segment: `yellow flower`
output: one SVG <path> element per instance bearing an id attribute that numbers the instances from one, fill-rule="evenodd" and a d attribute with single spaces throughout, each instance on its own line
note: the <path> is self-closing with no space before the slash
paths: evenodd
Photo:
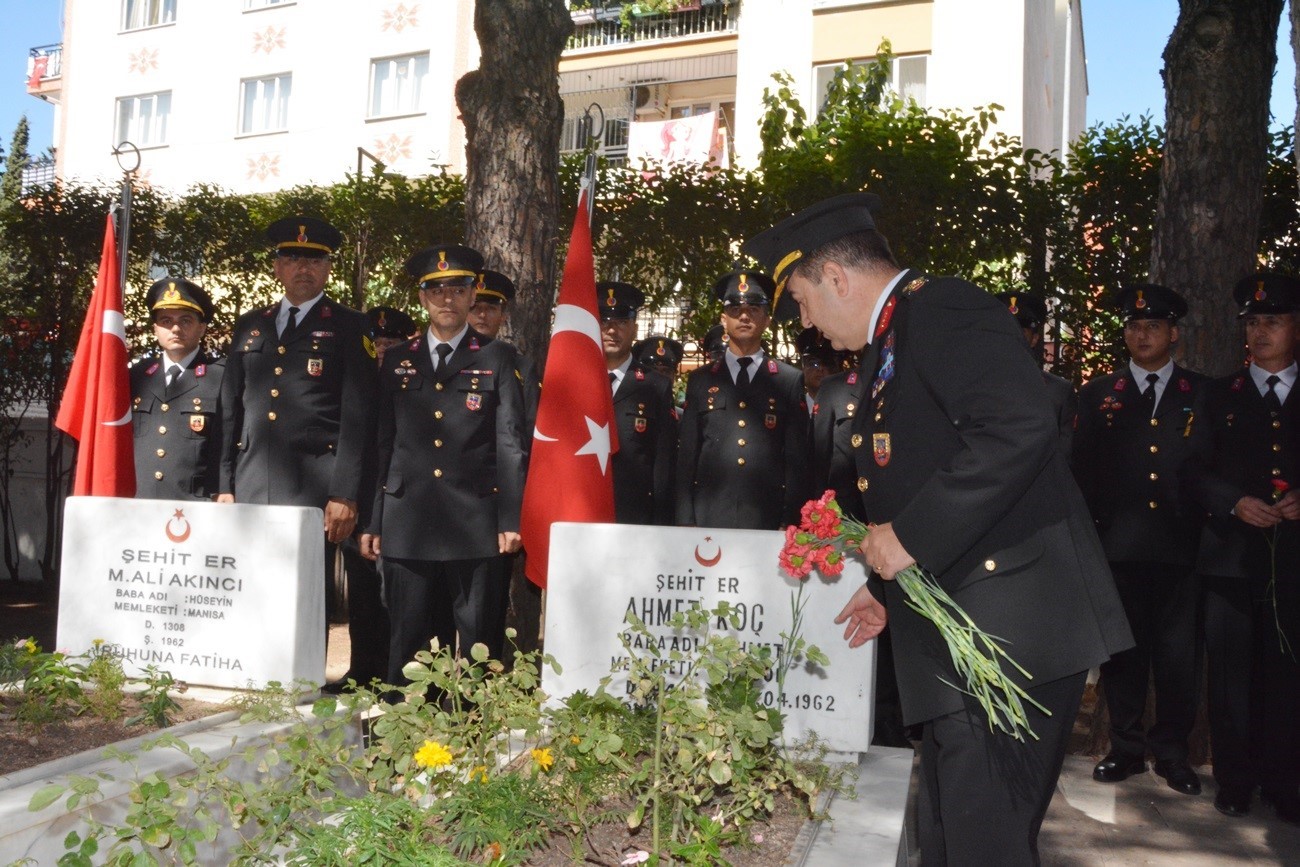
<path id="1" fill-rule="evenodd" d="M 489 778 L 485 764 L 473 767 L 468 778 L 472 781 L 476 781 L 482 783 L 487 783 Z"/>
<path id="2" fill-rule="evenodd" d="M 531 749 L 531 755 L 534 762 L 541 770 L 548 771 L 554 763 L 554 758 L 549 748 Z"/>
<path id="3" fill-rule="evenodd" d="M 570 737 L 570 743 L 573 745 L 578 745 L 581 743 L 581 739 L 578 736 L 574 735 Z"/>
<path id="4" fill-rule="evenodd" d="M 452 760 L 452 754 L 446 747 L 434 741 L 426 740 L 422 746 L 414 755 L 415 762 L 421 767 L 435 769 L 448 765 Z"/>
<path id="5" fill-rule="evenodd" d="M 28 639 L 24 642 L 26 651 L 30 654 L 36 654 L 38 651 L 38 646 L 35 641 L 31 639 Z"/>
<path id="6" fill-rule="evenodd" d="M 101 638 L 96 638 L 92 640 L 92 645 L 95 649 L 101 647 L 105 642 L 105 640 Z"/>

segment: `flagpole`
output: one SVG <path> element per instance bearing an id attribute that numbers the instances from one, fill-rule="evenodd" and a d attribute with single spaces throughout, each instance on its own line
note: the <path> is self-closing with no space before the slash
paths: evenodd
<path id="1" fill-rule="evenodd" d="M 123 177 L 120 201 L 117 207 L 119 212 L 118 231 L 119 283 L 125 296 L 127 286 L 128 248 L 132 202 L 132 181 L 141 164 L 141 155 L 138 147 L 128 141 L 122 141 L 112 152 L 123 172 Z M 134 158 L 134 164 L 127 168 L 132 154 Z"/>
<path id="2" fill-rule="evenodd" d="M 596 144 L 603 138 L 605 127 L 605 119 L 602 107 L 597 103 L 593 103 L 585 109 L 581 121 L 580 132 L 585 152 L 584 169 L 580 181 L 579 202 L 582 203 L 582 192 L 587 192 L 586 205 L 588 228 L 592 225 L 594 210 L 594 197 L 598 159 Z M 593 108 L 600 114 L 600 130 L 598 134 L 593 134 Z"/>

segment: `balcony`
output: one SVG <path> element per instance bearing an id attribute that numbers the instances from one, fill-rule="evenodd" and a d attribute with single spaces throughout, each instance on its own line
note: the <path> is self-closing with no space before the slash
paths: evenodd
<path id="1" fill-rule="evenodd" d="M 62 54 L 62 44 L 55 44 L 30 48 L 27 64 L 27 93 L 50 102 L 58 103 L 61 92 Z"/>
<path id="2" fill-rule="evenodd" d="M 571 14 L 575 24 L 575 31 L 567 43 L 566 50 L 604 49 L 692 37 L 731 34 L 736 33 L 740 0 L 685 0 L 670 12 L 642 11 L 640 4 L 625 4 L 603 0 L 593 0 L 587 8 L 571 8 Z"/>

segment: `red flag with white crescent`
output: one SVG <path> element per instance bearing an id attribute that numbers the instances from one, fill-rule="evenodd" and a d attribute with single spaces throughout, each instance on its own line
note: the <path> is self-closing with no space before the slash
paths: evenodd
<path id="1" fill-rule="evenodd" d="M 58 428 L 79 442 L 73 494 L 78 495 L 133 497 L 136 490 L 133 445 L 132 415 L 124 324 L 123 301 L 113 221 L 111 215 L 107 219 L 99 271 L 55 424 Z"/>
<path id="2" fill-rule="evenodd" d="M 617 433 L 613 424 L 612 399 L 597 313 L 593 256 L 586 190 L 582 191 L 579 201 L 559 294 L 534 433 L 521 515 L 521 536 L 527 552 L 526 576 L 540 587 L 547 587 L 550 532 L 552 522 L 614 522 L 614 498 L 610 454 L 617 450 Z"/>

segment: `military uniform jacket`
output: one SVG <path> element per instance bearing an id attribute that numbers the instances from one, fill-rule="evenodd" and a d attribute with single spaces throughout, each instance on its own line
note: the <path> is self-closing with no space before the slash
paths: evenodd
<path id="1" fill-rule="evenodd" d="M 222 445 L 221 392 L 225 361 L 214 361 L 201 349 L 173 390 L 168 394 L 165 376 L 166 358 L 141 361 L 130 370 L 134 435 L 134 456 L 137 480 L 137 497 L 160 499 L 210 498 L 217 493 Z"/>
<path id="2" fill-rule="evenodd" d="M 616 522 L 638 524 L 672 525 L 675 517 L 673 482 L 677 447 L 677 421 L 674 413 L 672 383 L 660 373 L 633 368 L 628 369 L 613 396 L 613 408 L 619 447 L 612 458 Z"/>
<path id="3" fill-rule="evenodd" d="M 857 475 L 851 443 L 853 419 L 863 402 L 866 383 L 858 370 L 828 375 L 822 382 L 813 408 L 811 454 L 812 476 L 810 496 L 818 496 L 827 489 L 833 489 L 842 509 L 854 517 L 861 517 L 861 498 L 856 488 Z"/>
<path id="4" fill-rule="evenodd" d="M 1254 593 L 1261 598 L 1272 570 L 1269 545 L 1273 531 L 1254 527 L 1231 515 L 1242 496 L 1253 496 L 1271 504 L 1275 499 L 1275 479 L 1294 487 L 1300 482 L 1300 457 L 1297 453 L 1297 438 L 1300 434 L 1300 398 L 1293 387 L 1279 413 L 1271 412 L 1247 370 L 1205 384 L 1196 400 L 1190 440 L 1190 455 L 1184 469 L 1184 481 L 1192 498 L 1208 515 L 1202 531 L 1196 569 L 1201 574 L 1249 579 Z M 1277 572 L 1293 585 L 1300 570 L 1300 522 L 1283 521 L 1277 533 Z"/>
<path id="5" fill-rule="evenodd" d="M 1059 443 L 1062 455 L 1068 462 L 1071 456 L 1073 435 L 1076 422 L 1078 400 L 1071 381 L 1042 370 L 1042 378 L 1049 395 L 1049 399 L 1058 419 Z"/>
<path id="6" fill-rule="evenodd" d="M 1104 555 L 1058 444 L 1058 426 L 1038 369 L 1026 351 L 1017 325 L 996 299 L 966 281 L 907 273 L 897 283 L 863 358 L 861 372 L 869 381 L 866 404 L 855 416 L 852 442 L 866 519 L 879 523 L 890 521 L 902 545 L 985 631 L 1005 639 L 1014 658 L 1041 683 L 1082 672 L 1133 643 Z M 905 723 L 919 722 L 962 709 L 966 697 L 945 682 L 961 684 L 937 628 L 907 605 L 897 582 L 883 582 Z"/>
<path id="7" fill-rule="evenodd" d="M 517 351 L 508 342 L 494 341 L 470 329 L 435 373 L 430 355 L 427 331 L 417 339 L 388 350 L 380 377 L 377 460 L 381 486 L 376 496 L 368 532 L 382 536 L 382 551 L 390 557 L 436 561 L 484 558 L 499 554 L 498 532 L 518 531 L 526 467 L 523 433 L 524 412 L 522 390 L 516 372 Z"/>
<path id="8" fill-rule="evenodd" d="M 224 441 L 221 492 L 233 492 L 237 502 L 324 508 L 329 498 L 340 498 L 359 503 L 363 495 L 363 460 L 372 443 L 376 367 L 365 316 L 325 296 L 313 305 L 284 343 L 276 334 L 278 303 L 243 314 L 236 323 L 223 386 Z"/>
<path id="9" fill-rule="evenodd" d="M 675 498 L 678 524 L 727 528 L 776 529 L 799 520 L 799 511 L 808 496 L 807 442 L 809 422 L 801 373 L 791 366 L 769 357 L 751 373 L 751 382 L 744 394 L 735 386 L 724 359 L 691 372 L 681 421 Z"/>
<path id="10" fill-rule="evenodd" d="M 1191 566 L 1195 558 L 1199 521 L 1198 510 L 1180 494 L 1179 469 L 1189 453 L 1194 397 L 1207 378 L 1176 365 L 1152 416 L 1139 394 L 1146 383 L 1135 381 L 1126 363 L 1121 371 L 1089 381 L 1081 390 L 1077 429 L 1074 440 L 1072 466 L 1109 560 L 1114 562 L 1147 561 Z"/>

